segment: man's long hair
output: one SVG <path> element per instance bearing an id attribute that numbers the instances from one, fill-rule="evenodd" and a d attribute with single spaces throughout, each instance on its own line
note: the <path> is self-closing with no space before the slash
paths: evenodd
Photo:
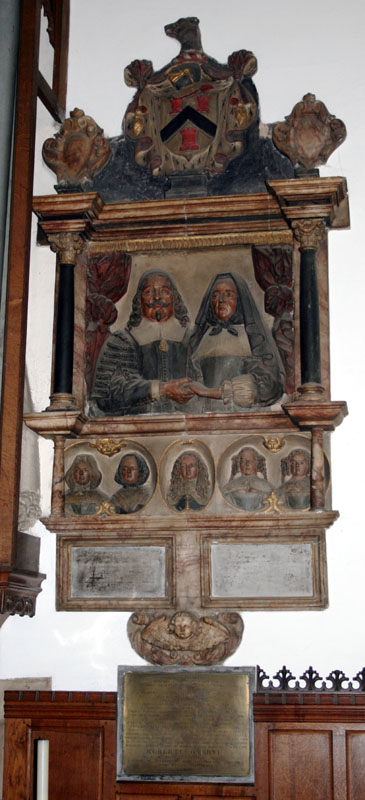
<path id="1" fill-rule="evenodd" d="M 189 323 L 189 318 L 188 311 L 176 286 L 170 276 L 165 271 L 155 270 L 150 270 L 142 275 L 137 286 L 137 290 L 132 302 L 132 310 L 127 325 L 127 329 L 130 330 L 135 327 L 139 326 L 142 320 L 142 313 L 141 294 L 144 283 L 147 279 L 153 275 L 158 275 L 167 279 L 171 285 L 173 293 L 174 316 L 180 323 L 183 328 L 187 327 Z"/>

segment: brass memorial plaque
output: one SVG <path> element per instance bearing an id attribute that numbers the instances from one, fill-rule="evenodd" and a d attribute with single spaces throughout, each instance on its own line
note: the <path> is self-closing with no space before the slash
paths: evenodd
<path id="1" fill-rule="evenodd" d="M 118 717 L 118 765 L 117 780 L 169 780 L 188 781 L 193 780 L 247 782 L 253 779 L 253 746 L 252 693 L 254 688 L 255 668 L 215 668 L 210 670 L 199 668 L 166 668 L 162 671 L 156 668 L 119 668 Z"/>

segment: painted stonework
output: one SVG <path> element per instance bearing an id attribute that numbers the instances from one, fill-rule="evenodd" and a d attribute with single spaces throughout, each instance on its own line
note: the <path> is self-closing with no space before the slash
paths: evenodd
<path id="1" fill-rule="evenodd" d="M 288 156 L 294 165 L 300 165 L 308 170 L 316 167 L 321 164 L 325 164 L 332 153 L 346 138 L 346 128 L 343 122 L 334 115 L 329 113 L 324 103 L 316 99 L 315 95 L 308 93 L 294 107 L 290 115 L 285 118 L 285 122 L 278 122 L 273 128 L 273 141 L 277 148 Z"/>
<path id="2" fill-rule="evenodd" d="M 241 272 L 231 269 L 216 272 L 201 256 L 189 257 L 189 263 L 197 278 L 195 286 L 182 275 L 174 277 L 180 265 L 163 258 L 169 269 L 153 268 L 152 263 L 161 264 L 161 259 L 150 258 L 151 268 L 140 273 L 134 292 L 124 284 L 125 295 L 111 317 L 109 309 L 117 307 L 106 297 L 95 300 L 93 293 L 89 292 L 88 309 L 92 303 L 103 310 L 107 304 L 107 316 L 113 324 L 111 334 L 104 326 L 103 344 L 100 335 L 93 351 L 93 367 L 90 362 L 91 350 L 86 365 L 88 382 L 91 386 L 89 412 L 95 416 L 119 416 L 156 413 L 202 413 L 218 411 L 227 413 L 274 405 L 293 384 L 293 310 L 291 264 L 287 250 L 282 251 L 285 279 L 279 267 L 280 247 L 274 252 L 268 248 L 262 253 L 256 251 L 254 260 L 250 260 L 250 250 L 245 251 Z"/>
<path id="3" fill-rule="evenodd" d="M 128 625 L 128 632 L 131 644 L 134 650 L 146 660 L 153 664 L 200 665 L 211 665 L 219 663 L 224 660 L 235 651 L 241 642 L 243 630 L 243 624 L 240 616 L 235 613 L 199 616 L 183 609 L 175 613 L 155 615 L 144 613 L 131 615 Z"/>
<path id="4" fill-rule="evenodd" d="M 65 474 L 65 481 L 69 489 L 66 493 L 65 498 L 65 507 L 67 512 L 79 515 L 89 515 L 97 513 L 103 502 L 107 500 L 107 496 L 97 488 L 101 482 L 102 478 L 102 474 L 98 467 L 96 460 L 93 456 L 83 453 L 75 457 L 70 467 Z"/>
<path id="5" fill-rule="evenodd" d="M 244 133 L 254 122 L 257 115 L 257 106 L 254 89 L 249 79 L 256 72 L 257 62 L 252 52 L 244 50 L 231 54 L 226 65 L 220 64 L 205 54 L 202 48 L 198 18 L 188 17 L 165 27 L 165 33 L 179 41 L 181 45 L 180 54 L 161 70 L 155 72 L 151 62 L 135 60 L 125 70 L 126 85 L 137 87 L 137 92 L 125 115 L 124 125 L 126 134 L 135 144 L 135 157 L 138 164 L 149 168 L 154 176 L 187 171 L 201 173 L 205 170 L 223 172 L 229 161 L 242 153 L 244 146 Z"/>
<path id="6" fill-rule="evenodd" d="M 45 161 L 57 171 L 59 197 L 35 199 L 41 235 L 59 255 L 52 406 L 43 414 L 32 414 L 33 429 L 55 440 L 52 512 L 46 524 L 58 534 L 57 601 L 59 610 L 117 610 L 134 612 L 127 628 L 133 649 L 153 665 L 209 665 L 221 662 L 235 651 L 244 629 L 237 609 L 323 609 L 328 603 L 325 532 L 337 517 L 330 505 L 329 433 L 347 413 L 345 403 L 331 402 L 329 376 L 327 228 L 348 225 L 346 182 L 341 178 L 318 179 L 311 173 L 345 135 L 343 127 L 313 95 L 307 94 L 285 122 L 273 127 L 260 125 L 258 95 L 252 79 L 258 66 L 251 50 L 238 50 L 222 65 L 203 52 L 198 18 L 188 17 L 166 26 L 165 32 L 181 44 L 180 54 L 157 71 L 148 60 L 135 60 L 126 68 L 125 79 L 137 91 L 125 112 L 123 134 L 107 141 L 97 124 L 76 108 L 55 138 L 44 144 Z"/>
<path id="7" fill-rule="evenodd" d="M 105 165 L 110 157 L 110 146 L 108 141 L 103 135 L 103 131 L 91 117 L 84 114 L 83 110 L 75 108 L 62 125 L 60 131 L 56 136 L 45 141 L 43 147 L 43 157 L 47 165 L 56 173 L 59 184 L 64 186 L 70 184 L 82 186 L 91 182 L 95 173 L 99 172 Z"/>

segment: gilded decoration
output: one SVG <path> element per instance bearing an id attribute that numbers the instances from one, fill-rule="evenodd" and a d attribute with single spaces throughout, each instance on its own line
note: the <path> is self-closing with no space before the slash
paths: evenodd
<path id="1" fill-rule="evenodd" d="M 264 506 L 264 513 L 270 512 L 274 511 L 280 513 L 282 510 L 279 505 L 278 502 L 278 497 L 276 493 L 272 492 L 266 499 L 265 497 Z"/>
<path id="2" fill-rule="evenodd" d="M 151 61 L 135 60 L 125 68 L 125 80 L 128 86 L 137 87 L 137 92 L 126 112 L 124 126 L 126 134 L 135 144 L 135 158 L 138 164 L 149 168 L 155 177 L 185 171 L 201 173 L 207 170 L 214 173 L 223 172 L 230 161 L 240 155 L 244 148 L 244 134 L 255 122 L 258 110 L 255 90 L 250 79 L 257 69 L 256 59 L 251 51 L 241 50 L 230 54 L 227 64 L 222 65 L 203 52 L 198 18 L 189 16 L 165 27 L 165 34 L 180 41 L 181 51 L 164 69 L 154 72 Z"/>
<path id="3" fill-rule="evenodd" d="M 216 247 L 238 245 L 249 245 L 253 243 L 260 245 L 292 245 L 292 235 L 290 231 L 284 230 L 278 231 L 256 231 L 252 233 L 237 233 L 196 236 L 186 236 L 157 238 L 129 239 L 122 242 L 115 239 L 105 242 L 92 242 L 90 246 L 90 252 L 95 254 L 122 250 L 128 253 L 132 253 L 140 251 L 169 250 L 180 250 L 197 249 L 201 247 Z"/>
<path id="4" fill-rule="evenodd" d="M 122 448 L 127 446 L 125 440 L 122 439 L 116 440 L 109 438 L 103 438 L 105 439 L 100 439 L 90 444 L 91 447 L 95 447 L 100 454 L 111 457 L 118 453 Z"/>
<path id="5" fill-rule="evenodd" d="M 45 162 L 56 174 L 59 185 L 84 185 L 91 181 L 95 175 L 104 167 L 110 156 L 110 145 L 108 141 L 103 135 L 103 131 L 91 117 L 84 114 L 83 110 L 75 108 L 62 125 L 60 131 L 52 138 L 47 139 L 44 143 L 42 153 Z"/>
<path id="6" fill-rule="evenodd" d="M 283 439 L 278 436 L 268 436 L 264 438 L 263 443 L 265 448 L 271 452 L 275 453 L 279 452 L 282 447 L 283 447 L 285 443 Z"/>
<path id="7" fill-rule="evenodd" d="M 241 641 L 243 632 L 243 623 L 239 614 L 235 613 L 212 614 L 201 616 L 186 610 L 160 614 L 152 614 L 145 612 L 133 614 L 128 623 L 128 635 L 133 649 L 144 659 L 153 664 L 168 665 L 197 665 L 206 666 L 218 664 L 234 653 Z"/>
<path id="8" fill-rule="evenodd" d="M 329 112 L 324 103 L 316 99 L 315 95 L 307 93 L 300 102 L 295 105 L 290 115 L 285 118 L 285 122 L 278 122 L 273 129 L 273 141 L 277 148 L 287 156 L 294 165 L 300 165 L 307 170 L 313 169 L 321 164 L 325 164 L 332 153 L 346 138 L 346 129 L 344 123 Z"/>

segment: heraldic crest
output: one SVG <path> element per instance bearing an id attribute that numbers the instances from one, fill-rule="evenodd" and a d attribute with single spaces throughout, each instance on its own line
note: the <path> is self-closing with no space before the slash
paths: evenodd
<path id="1" fill-rule="evenodd" d="M 196 17 L 187 17 L 165 27 L 165 33 L 181 42 L 180 54 L 161 70 L 154 72 L 151 61 L 135 60 L 125 69 L 125 80 L 128 86 L 135 86 L 138 90 L 126 111 L 124 122 L 125 133 L 135 144 L 135 158 L 138 164 L 149 168 L 155 177 L 185 171 L 197 173 L 205 172 L 220 173 L 224 171 L 228 163 L 243 152 L 245 133 L 258 117 L 257 93 L 251 77 L 257 71 L 257 62 L 252 52 L 244 50 L 238 51 L 229 56 L 227 65 L 222 65 L 202 51 L 199 21 Z"/>

